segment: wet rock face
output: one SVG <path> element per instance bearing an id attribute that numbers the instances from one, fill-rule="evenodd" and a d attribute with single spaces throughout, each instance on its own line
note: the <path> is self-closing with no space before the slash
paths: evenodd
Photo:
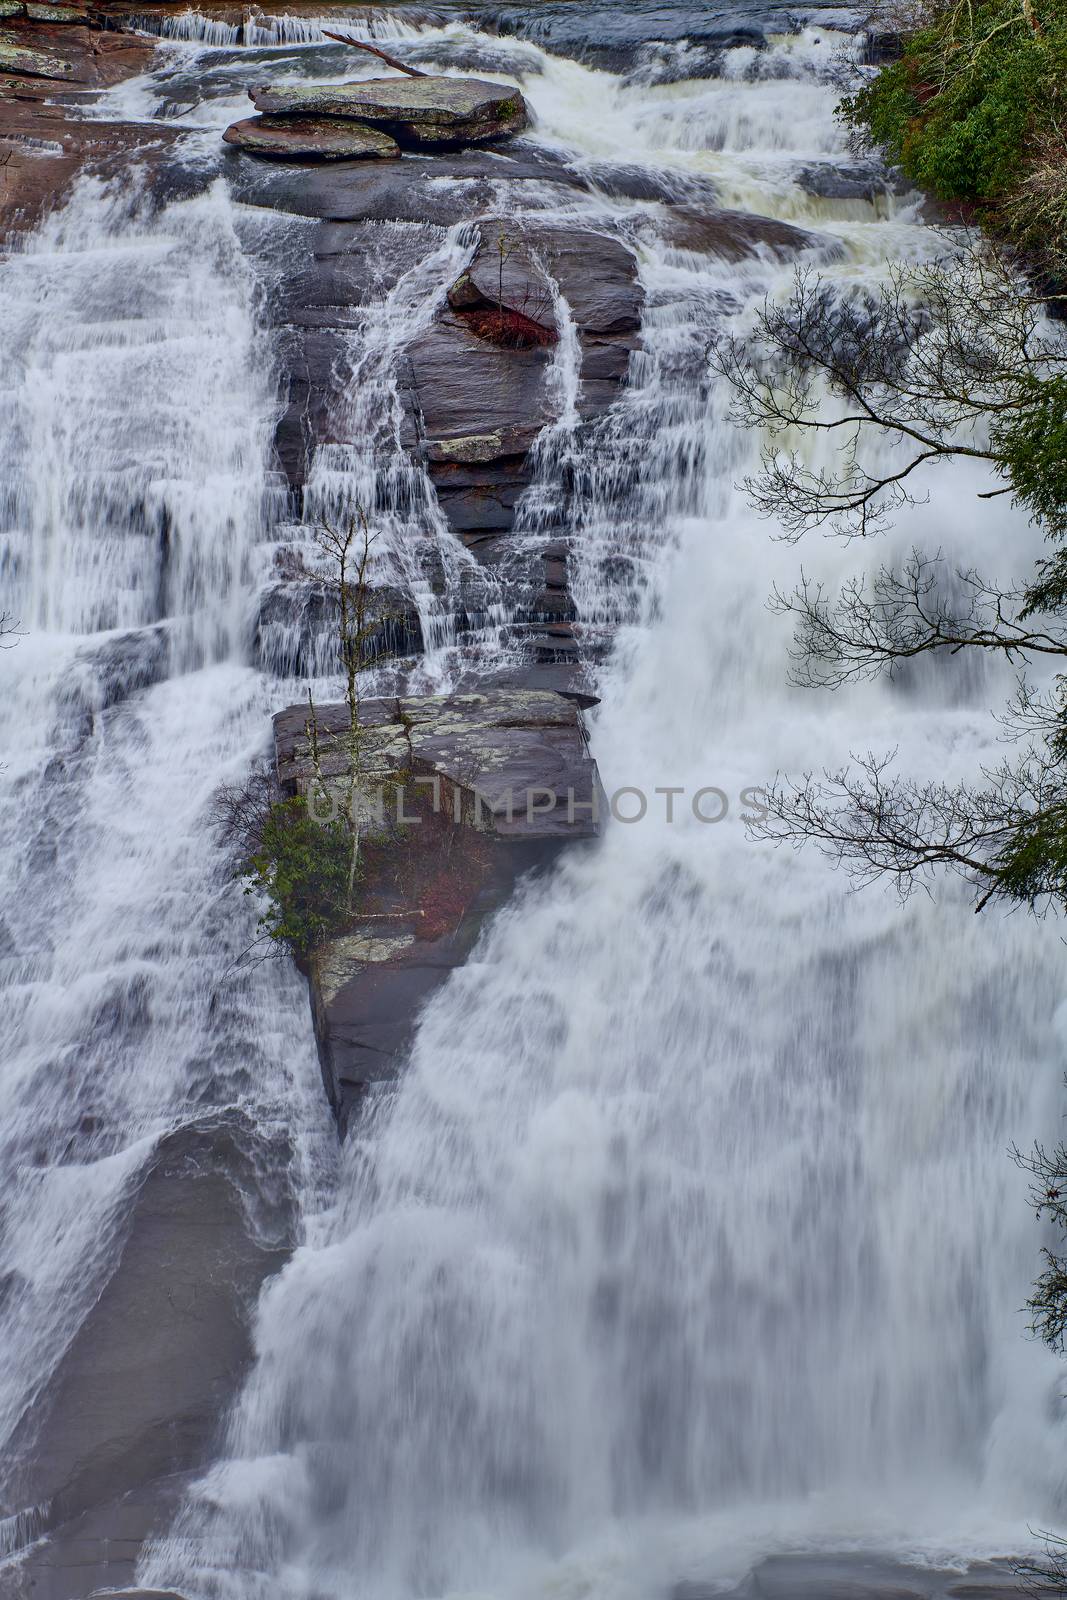
<path id="1" fill-rule="evenodd" d="M 162 1138 L 130 1193 L 123 1240 L 111 1275 L 14 1443 L 14 1470 L 5 1487 L 4 1514 L 27 1512 L 27 1529 L 52 1536 L 17 1569 L 12 1590 L 0 1583 L 2 1600 L 78 1600 L 92 1588 L 129 1584 L 141 1540 L 166 1526 L 186 1475 L 208 1459 L 224 1409 L 251 1355 L 249 1324 L 259 1286 L 285 1262 L 290 1224 L 286 1203 L 278 1196 L 261 1196 L 262 1235 L 253 1237 L 244 1196 L 257 1197 L 262 1170 L 284 1171 L 286 1150 L 266 1152 L 256 1131 L 236 1113 L 211 1123 L 180 1129 Z"/>
<path id="2" fill-rule="evenodd" d="M 468 268 L 448 292 L 450 310 L 408 348 L 407 395 L 439 501 L 454 531 L 481 557 L 496 558 L 490 542 L 510 533 L 519 501 L 532 476 L 528 452 L 542 429 L 555 418 L 558 399 L 550 392 L 548 377 L 557 330 L 553 286 L 566 303 L 579 339 L 578 410 L 584 422 L 593 419 L 614 401 L 626 376 L 640 321 L 643 298 L 634 253 L 617 239 L 590 229 L 543 223 L 526 219 L 490 219 L 480 224 L 478 243 Z M 539 325 L 549 335 L 538 348 L 532 341 L 487 339 L 471 315 L 484 311 L 495 317 L 498 309 Z"/>
<path id="3" fill-rule="evenodd" d="M 351 160 L 400 157 L 400 148 L 390 136 L 379 129 L 347 119 L 323 117 L 315 118 L 261 116 L 233 124 L 223 134 L 223 141 L 251 154 L 278 159 L 297 160 Z"/>
<path id="4" fill-rule="evenodd" d="M 257 110 L 274 116 L 354 118 L 384 130 L 402 144 L 413 147 L 477 144 L 508 137 L 524 129 L 528 119 L 525 101 L 519 89 L 469 78 L 432 77 L 405 79 L 375 79 L 337 85 L 264 86 L 250 92 Z"/>
<path id="5" fill-rule="evenodd" d="M 827 162 L 806 166 L 797 172 L 795 180 L 799 187 L 817 198 L 874 201 L 887 194 L 906 192 L 907 185 L 880 163 L 873 161 L 851 163 Z"/>
<path id="6" fill-rule="evenodd" d="M 493 8 L 494 21 L 502 33 L 531 37 L 556 54 L 570 56 L 613 71 L 624 71 L 634 66 L 648 41 L 674 42 L 679 40 L 720 50 L 740 45 L 764 47 L 766 15 L 745 14 L 741 6 L 735 14 L 708 15 L 713 10 L 705 5 L 664 4 L 661 0 L 633 0 L 625 6 L 606 0 L 576 6 L 568 0 L 543 0 L 535 7 L 507 4 Z"/>
<path id="7" fill-rule="evenodd" d="M 1023 1595 L 1052 1597 L 1053 1591 L 1038 1583 L 1023 1582 L 1008 1561 L 979 1561 L 964 1570 L 907 1565 L 888 1556 L 863 1551 L 844 1554 L 785 1554 L 770 1556 L 759 1562 L 738 1587 L 725 1590 L 721 1582 L 680 1581 L 670 1592 L 670 1600 L 1022 1600 Z"/>
<path id="8" fill-rule="evenodd" d="M 568 841 L 596 836 L 605 806 L 576 700 L 550 691 L 496 688 L 467 694 L 372 700 L 363 703 L 365 793 L 381 810 L 369 820 L 363 856 L 358 915 L 345 933 L 325 943 L 309 964 L 308 973 L 324 1083 L 342 1133 L 365 1092 L 395 1077 L 422 1002 L 467 955 L 485 918 L 507 898 L 522 872 L 545 866 Z M 305 793 L 314 774 L 305 706 L 299 704 L 274 718 L 278 777 L 287 793 Z M 347 799 L 347 708 L 333 705 L 317 710 L 320 771 L 328 790 Z"/>
<path id="9" fill-rule="evenodd" d="M 78 7 L 38 4 L 30 0 L 0 0 L 0 217 L 3 228 L 31 227 L 45 211 L 61 203 L 66 189 L 89 163 L 106 178 L 127 170 L 133 153 L 144 155 L 150 164 L 176 141 L 176 131 L 166 127 L 83 120 L 68 106 L 48 102 L 64 88 L 91 89 L 107 87 L 143 70 L 154 50 L 146 39 L 115 33 L 101 33 L 84 25 L 86 16 Z"/>
<path id="10" fill-rule="evenodd" d="M 813 234 L 786 222 L 749 213 L 724 210 L 707 211 L 697 207 L 679 205 L 672 207 L 663 235 L 674 248 L 708 254 L 730 262 L 739 262 L 765 251 L 780 258 L 788 258 L 813 247 L 819 242 Z"/>

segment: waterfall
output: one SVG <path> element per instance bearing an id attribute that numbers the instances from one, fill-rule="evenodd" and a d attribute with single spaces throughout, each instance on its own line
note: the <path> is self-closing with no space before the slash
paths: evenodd
<path id="1" fill-rule="evenodd" d="M 1054 1024 L 1063 989 L 1057 939 L 1021 917 L 975 916 L 951 883 L 902 907 L 880 888 L 855 897 L 818 856 L 782 854 L 749 841 L 740 816 L 773 772 L 833 766 L 872 746 L 890 748 L 916 777 L 974 775 L 997 751 L 988 705 L 1010 689 L 1010 673 L 946 671 L 814 697 L 787 687 L 787 638 L 764 604 L 771 585 L 796 582 L 802 552 L 772 541 L 735 487 L 760 447 L 728 422 L 728 397 L 708 376 L 708 343 L 747 329 L 763 295 L 786 292 L 792 268 L 766 251 L 732 263 L 638 234 L 647 310 L 627 392 L 593 427 L 555 426 L 536 452 L 541 473 L 518 523 L 525 537 L 559 501 L 563 459 L 580 619 L 614 638 L 592 725 L 593 749 L 623 818 L 505 910 L 424 1012 L 406 1070 L 351 1135 L 331 1217 L 267 1291 L 257 1326 L 257 1363 L 231 1420 L 226 1450 L 142 1568 L 143 1582 L 214 1600 L 402 1600 L 441 1595 L 632 1597 L 665 1594 L 682 1577 L 729 1585 L 769 1549 L 879 1548 L 915 1559 L 1005 1553 L 1027 1543 L 1026 1524 L 1060 1518 L 1061 1378 L 1048 1353 L 1025 1341 L 1019 1313 L 1037 1255 L 1024 1187 L 1005 1147 L 1054 1130 L 1062 1047 Z M 652 87 L 544 54 L 526 81 L 541 141 L 591 173 L 622 162 L 681 186 L 703 177 L 729 202 L 817 228 L 807 258 L 844 287 L 933 248 L 912 206 L 809 202 L 791 175 L 801 162 L 843 155 L 811 29 L 777 45 L 776 73 L 758 77 L 744 53 L 728 52 L 718 78 Z M 898 559 L 913 540 L 999 572 L 1033 556 L 1035 537 L 961 465 L 929 476 L 930 501 L 906 514 L 881 555 Z M 862 568 L 872 552 L 814 540 L 802 553 L 806 571 L 833 584 Z M 639 207 L 595 198 L 586 210 L 627 228 Z M 690 803 L 703 788 L 723 818 L 714 822 Z M 567 393 L 566 342 L 556 379 Z"/>
<path id="2" fill-rule="evenodd" d="M 0 661 L 0 838 L 0 988 L 3 1011 L 3 1129 L 0 1135 L 0 1438 L 5 1439 L 46 1386 L 73 1335 L 110 1276 L 138 1181 L 162 1135 L 225 1110 L 244 1112 L 269 1142 L 289 1148 L 294 1183 L 311 1174 L 325 1130 L 306 997 L 297 976 L 275 964 L 244 973 L 232 965 L 255 936 L 255 916 L 232 884 L 211 830 L 210 801 L 221 781 L 239 779 L 265 748 L 271 692 L 248 663 L 257 550 L 277 495 L 267 468 L 277 401 L 272 355 L 258 324 L 256 288 L 235 231 L 233 208 L 221 183 L 194 199 L 156 209 L 130 185 L 122 193 L 85 178 L 66 204 L 0 264 L 0 387 L 3 391 L 0 556 L 5 602 L 23 633 Z M 20 1461 L 4 1449 L 3 1504 Z"/>
<path id="3" fill-rule="evenodd" d="M 749 332 L 762 297 L 787 293 L 793 262 L 763 245 L 736 260 L 671 241 L 669 201 L 744 209 L 813 230 L 801 257 L 844 291 L 936 248 L 911 196 L 815 198 L 803 171 L 847 163 L 828 56 L 853 44 L 811 21 L 760 50 L 652 46 L 632 71 L 608 70 L 456 18 L 360 11 L 362 31 L 417 47 L 419 59 L 518 79 L 535 112 L 535 143 L 588 186 L 496 182 L 490 212 L 609 230 L 635 247 L 646 300 L 627 385 L 606 414 L 582 420 L 579 336 L 564 293 L 551 289 L 559 338 L 547 380 L 557 411 L 531 452 L 536 476 L 517 511 L 513 559 L 485 578 L 449 532 L 428 476 L 408 453 L 401 407 L 406 346 L 429 325 L 472 249 L 464 222 L 419 233 L 415 261 L 354 313 L 332 395 L 342 440 L 320 440 L 295 526 L 270 453 L 279 382 L 254 264 L 289 225 L 204 176 L 268 49 L 285 44 L 284 73 L 323 72 L 322 18 L 281 15 L 239 24 L 185 12 L 150 25 L 169 37 L 158 72 L 100 95 L 90 116 L 127 106 L 193 131 L 185 150 L 202 192 L 166 204 L 84 179 L 65 205 L 0 263 L 0 575 L 24 635 L 0 659 L 0 982 L 5 1014 L 0 1189 L 0 1439 L 17 1435 L 113 1269 L 135 1187 L 163 1136 L 216 1112 L 241 1112 L 274 1151 L 244 1197 L 258 1227 L 257 1186 L 284 1185 L 305 1208 L 299 1247 L 260 1301 L 255 1357 L 211 1466 L 189 1489 L 171 1531 L 143 1552 L 139 1582 L 195 1600 L 650 1599 L 686 1580 L 729 1589 L 768 1551 L 858 1549 L 953 1563 L 1023 1549 L 1029 1526 L 1064 1522 L 1062 1370 L 1022 1329 L 1038 1239 L 1007 1145 L 1056 1136 L 1063 1052 L 1061 952 L 1054 930 L 971 906 L 952 882 L 903 906 L 881 887 L 856 896 L 820 857 L 755 845 L 742 823 L 764 782 L 884 747 L 915 777 L 972 777 L 999 752 L 988 708 L 1011 689 L 1010 671 L 959 664 L 818 697 L 787 686 L 787 635 L 765 598 L 806 571 L 832 585 L 919 542 L 1005 577 L 1034 557 L 1038 541 L 965 464 L 942 469 L 878 552 L 816 539 L 799 549 L 775 542 L 737 489 L 761 442 L 735 430 L 708 358 L 716 339 Z M 409 681 L 426 689 L 519 659 L 508 638 L 538 541 L 566 530 L 571 591 L 601 703 L 589 718 L 593 750 L 616 809 L 601 838 L 521 889 L 421 1015 L 409 1062 L 354 1129 L 334 1172 L 305 989 L 287 964 L 240 965 L 256 925 L 211 831 L 212 794 L 268 751 L 271 712 L 302 695 L 290 618 L 255 629 L 278 546 L 311 552 L 314 520 L 364 509 L 380 534 L 375 572 L 411 602 L 428 650 Z M 0 1548 L 37 1536 L 44 1516 L 9 1487 L 20 1461 L 4 1457 Z M 337 691 L 314 648 L 316 699 Z"/>

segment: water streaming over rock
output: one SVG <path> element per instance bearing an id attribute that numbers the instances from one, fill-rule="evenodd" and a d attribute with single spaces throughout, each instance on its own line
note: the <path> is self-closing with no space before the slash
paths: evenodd
<path id="1" fill-rule="evenodd" d="M 266 470 L 277 397 L 271 353 L 257 327 L 255 286 L 241 250 L 224 186 L 161 211 L 86 179 L 67 205 L 0 266 L 4 410 L 0 557 L 5 603 L 24 631 L 3 659 L 0 971 L 4 1019 L 2 1172 L 0 1434 L 6 1441 L 49 1378 L 112 1268 L 138 1182 L 162 1134 L 227 1113 L 244 1113 L 271 1146 L 272 1186 L 285 1185 L 286 1158 L 309 1177 L 322 1131 L 315 1056 L 302 985 L 276 965 L 242 976 L 231 965 L 255 934 L 255 918 L 232 887 L 211 833 L 210 799 L 222 780 L 239 778 L 264 747 L 269 691 L 248 662 L 254 556 L 276 494 Z M 20 1460 L 5 1449 L 5 1495 Z"/>
<path id="2" fill-rule="evenodd" d="M 813 199 L 796 177 L 808 164 L 843 159 L 822 28 L 702 55 L 706 77 L 686 79 L 685 45 L 665 43 L 625 77 L 456 21 L 419 30 L 419 48 L 496 52 L 534 105 L 538 142 L 598 184 L 558 214 L 633 239 L 647 299 L 626 393 L 592 425 L 578 419 L 568 306 L 557 296 L 556 419 L 534 450 L 539 473 L 516 522 L 520 550 L 562 523 L 573 535 L 571 587 L 587 639 L 614 643 L 593 725 L 594 750 L 623 820 L 517 899 L 425 1012 L 407 1070 L 350 1137 L 333 1209 L 267 1293 L 257 1322 L 257 1358 L 218 1461 L 141 1568 L 145 1584 L 228 1600 L 396 1600 L 441 1595 L 647 1597 L 686 1577 L 730 1581 L 766 1549 L 839 1544 L 948 1555 L 1009 1550 L 1058 1507 L 1062 1437 L 1055 1364 L 1023 1338 L 1018 1311 L 1034 1266 L 1034 1228 L 1005 1145 L 1054 1130 L 1061 1048 L 1052 1023 L 1063 989 L 1055 940 L 1021 919 L 973 918 L 950 886 L 937 904 L 855 896 L 820 861 L 757 848 L 739 818 L 769 774 L 846 761 L 851 750 L 895 746 L 916 776 L 969 774 L 997 748 L 986 707 L 1008 683 L 951 671 L 815 699 L 787 689 L 784 630 L 764 609 L 770 584 L 796 580 L 801 553 L 771 542 L 734 487 L 759 446 L 727 422 L 727 398 L 708 377 L 708 344 L 789 283 L 791 266 L 766 249 L 737 261 L 669 244 L 660 203 L 628 192 L 719 200 L 817 229 L 808 257 L 845 287 L 931 245 L 905 200 Z M 216 901 L 200 807 L 212 783 L 251 753 L 270 693 L 242 662 L 241 606 L 263 509 L 270 386 L 221 190 L 146 222 L 104 223 L 86 244 L 39 238 L 73 340 L 113 322 L 86 293 L 83 253 L 119 250 L 144 344 L 182 366 L 182 327 L 197 329 L 188 367 L 229 361 L 210 391 L 243 397 L 240 416 L 198 417 L 191 395 L 118 373 L 113 392 L 133 395 L 131 463 L 151 462 L 153 431 L 188 427 L 189 480 L 147 465 L 134 490 L 107 475 L 109 573 L 95 594 L 78 515 L 25 510 L 42 459 L 18 441 L 11 562 L 50 550 L 53 572 L 81 572 L 65 612 L 42 577 L 36 620 L 62 632 L 19 645 L 17 806 L 47 772 L 77 868 L 68 884 L 44 871 L 60 933 L 17 944 L 47 968 L 17 977 L 27 1013 L 52 983 L 47 1050 L 25 1076 L 33 1141 L 54 1124 L 53 1060 L 67 1063 L 108 986 L 144 973 L 157 1053 L 94 1077 L 111 1143 L 90 1170 L 101 1199 L 85 1228 L 96 1239 L 138 1150 L 113 1129 L 151 1130 L 208 1082 L 247 1096 L 239 1065 L 255 1057 L 257 1089 L 277 1108 L 308 1050 L 296 989 L 276 967 L 258 990 L 274 1021 L 221 1043 L 209 1026 L 199 918 L 231 949 L 245 936 L 229 900 Z M 456 229 L 355 332 L 349 372 L 383 402 L 363 453 L 326 446 L 311 467 L 309 504 L 390 512 L 399 555 L 414 519 L 446 548 L 428 484 L 401 453 L 395 370 L 466 247 Z M 891 538 L 890 556 L 921 540 L 997 570 L 1034 540 L 953 468 Z M 76 757 L 56 710 L 82 670 L 75 627 L 159 635 L 159 680 L 116 710 L 81 709 Z M 74 1237 L 69 1260 L 26 1232 L 44 1294 L 64 1288 L 75 1319 L 94 1266 Z M 456 671 L 449 582 L 425 606 L 431 682 Z M 833 582 L 862 566 L 865 552 L 815 542 L 804 565 Z M 209 283 L 170 272 L 177 227 L 213 264 Z M 212 465 L 227 487 L 223 544 L 195 487 Z M 501 643 L 507 595 L 475 637 L 484 664 Z M 127 847 L 139 862 L 134 893 L 120 892 L 113 860 Z M 40 1183 L 89 1215 L 53 1159 Z M 65 1148 L 83 1108 L 68 1092 L 54 1149 Z M 44 479 L 77 508 L 100 489 Z M 137 785 L 136 824 L 124 831 L 122 778 Z M 151 298 L 162 281 L 189 297 L 164 312 Z M 152 913 L 154 942 L 132 933 Z M 224 103 L 192 118 L 214 127 Z"/>

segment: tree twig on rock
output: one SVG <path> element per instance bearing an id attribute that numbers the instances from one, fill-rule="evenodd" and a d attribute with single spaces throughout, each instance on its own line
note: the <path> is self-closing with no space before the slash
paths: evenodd
<path id="1" fill-rule="evenodd" d="M 380 59 L 389 66 L 407 75 L 418 78 L 426 78 L 428 74 L 405 64 L 374 45 L 357 39 L 349 35 L 322 30 L 325 38 L 354 47 L 372 54 Z"/>

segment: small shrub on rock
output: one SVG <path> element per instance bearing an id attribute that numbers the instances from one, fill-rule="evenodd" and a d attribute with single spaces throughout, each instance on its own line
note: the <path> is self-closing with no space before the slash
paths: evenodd
<path id="1" fill-rule="evenodd" d="M 268 902 L 259 924 L 269 938 L 287 947 L 297 958 L 306 958 L 319 943 L 340 930 L 349 915 L 347 899 L 350 855 L 349 829 L 340 821 L 321 823 L 313 819 L 302 796 L 274 802 L 266 816 L 257 848 L 241 865 L 242 876 L 247 880 L 246 892 L 263 892 Z"/>

